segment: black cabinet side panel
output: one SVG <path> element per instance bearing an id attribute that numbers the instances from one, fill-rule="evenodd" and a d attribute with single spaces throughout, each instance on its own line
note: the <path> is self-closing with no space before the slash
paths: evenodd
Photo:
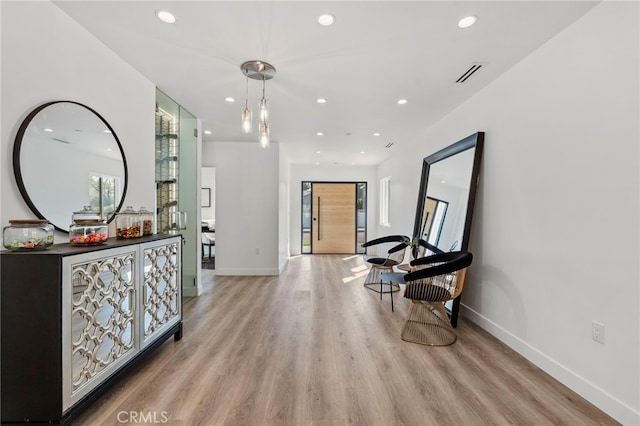
<path id="1" fill-rule="evenodd" d="M 62 397 L 61 304 L 61 256 L 45 255 L 38 256 L 13 254 L 0 257 L 1 278 L 0 283 L 1 299 L 0 322 L 1 398 L 2 422 L 13 422 L 36 421 L 61 418 Z"/>

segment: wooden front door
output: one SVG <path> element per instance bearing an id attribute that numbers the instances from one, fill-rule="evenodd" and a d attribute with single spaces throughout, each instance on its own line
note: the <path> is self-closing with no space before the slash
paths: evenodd
<path id="1" fill-rule="evenodd" d="M 321 254 L 355 253 L 356 231 L 356 183 L 312 183 L 312 253 Z"/>

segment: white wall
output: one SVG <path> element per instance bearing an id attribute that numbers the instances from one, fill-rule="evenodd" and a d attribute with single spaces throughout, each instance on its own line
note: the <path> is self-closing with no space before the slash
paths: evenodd
<path id="1" fill-rule="evenodd" d="M 50 2 L 1 2 L 2 93 L 1 144 L 1 194 L 0 221 L 5 225 L 9 219 L 34 217 L 24 202 L 16 186 L 11 161 L 12 148 L 19 125 L 31 110 L 42 103 L 53 100 L 74 100 L 95 109 L 112 126 L 123 145 L 129 168 L 129 184 L 124 204 L 153 206 L 155 202 L 154 165 L 154 122 L 155 86 L 106 47 Z M 55 173 L 55 167 L 70 167 L 65 158 L 51 161 L 50 173 Z M 68 241 L 68 234 L 56 234 L 56 242 Z M 73 211 L 83 206 L 68 206 L 70 218 Z"/>
<path id="2" fill-rule="evenodd" d="M 371 225 L 369 239 L 379 236 L 388 235 L 412 235 L 418 199 L 419 185 L 422 167 L 422 158 L 437 150 L 418 143 L 418 146 L 404 150 L 399 150 L 397 154 L 378 167 L 377 176 L 374 180 L 375 186 L 370 189 L 370 193 L 376 196 L 376 203 L 369 206 L 370 212 L 375 214 L 376 220 L 368 223 Z M 389 217 L 390 226 L 383 226 L 378 223 L 378 211 L 379 179 L 390 178 Z"/>
<path id="3" fill-rule="evenodd" d="M 290 166 L 284 159 L 284 154 L 280 149 L 279 170 L 279 251 L 278 255 L 279 261 L 279 270 L 282 272 L 288 261 L 290 254 L 290 228 L 291 200 L 289 196 L 291 183 L 290 178 Z"/>
<path id="4" fill-rule="evenodd" d="M 279 271 L 279 145 L 273 142 L 268 149 L 261 149 L 258 143 L 236 142 L 204 142 L 203 147 L 203 166 L 216 167 L 216 201 L 215 206 L 216 228 L 216 275 L 278 275 Z"/>
<path id="5" fill-rule="evenodd" d="M 299 255 L 301 251 L 301 185 L 303 181 L 330 182 L 367 182 L 367 240 L 379 236 L 376 232 L 378 189 L 375 167 L 347 167 L 290 165 L 289 192 L 289 249 L 292 255 Z"/>
<path id="6" fill-rule="evenodd" d="M 425 145 L 410 149 L 379 167 L 379 178 L 410 164 L 412 170 L 394 180 L 407 187 L 406 202 L 412 202 L 419 174 L 418 158 L 477 131 L 486 131 L 483 164 L 470 247 L 475 256 L 462 298 L 464 314 L 625 425 L 640 424 L 639 311 L 639 143 L 639 8 L 636 2 L 603 2 L 430 129 L 425 136 Z M 606 325 L 604 345 L 591 340 L 592 319 Z M 396 205 L 394 213 L 412 221 L 411 211 L 403 212 Z M 598 232 L 603 225 L 607 233 Z"/>

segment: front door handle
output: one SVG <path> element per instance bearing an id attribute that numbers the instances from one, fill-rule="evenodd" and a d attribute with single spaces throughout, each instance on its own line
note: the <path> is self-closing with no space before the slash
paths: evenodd
<path id="1" fill-rule="evenodd" d="M 321 223 L 320 218 L 321 212 L 320 208 L 321 206 L 320 201 L 320 197 L 318 197 L 317 200 L 317 205 L 318 203 L 317 210 L 317 217 L 318 221 L 317 228 L 317 240 L 320 241 L 320 229 Z"/>

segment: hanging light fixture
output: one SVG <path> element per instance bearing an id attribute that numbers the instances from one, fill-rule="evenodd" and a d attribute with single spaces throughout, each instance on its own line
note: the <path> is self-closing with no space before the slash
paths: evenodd
<path id="1" fill-rule="evenodd" d="M 266 81 L 263 74 L 263 88 L 262 97 L 259 102 L 260 110 L 260 134 L 259 141 L 262 148 L 267 148 L 270 144 L 270 139 L 268 121 L 268 105 L 267 100 L 265 96 L 265 89 Z"/>
<path id="2" fill-rule="evenodd" d="M 267 100 L 265 96 L 265 79 L 263 79 L 263 86 L 262 97 L 259 102 L 260 110 L 260 121 L 266 123 L 268 119 L 268 104 Z"/>
<path id="3" fill-rule="evenodd" d="M 248 113 L 249 130 L 251 127 L 251 112 L 248 106 L 248 79 L 262 80 L 263 86 L 262 97 L 259 102 L 260 113 L 259 134 L 259 139 L 260 145 L 264 148 L 268 147 L 270 143 L 270 130 L 268 122 L 268 102 L 265 95 L 266 89 L 266 81 L 274 78 L 276 71 L 272 65 L 264 61 L 252 60 L 243 63 L 241 66 L 242 73 L 247 77 L 247 100 L 245 104 L 245 108 L 242 115 L 242 128 L 244 133 L 250 133 L 250 130 L 245 132 L 247 117 Z"/>
<path id="4" fill-rule="evenodd" d="M 242 113 L 242 133 L 252 133 L 252 112 L 248 105 L 248 75 L 246 81 L 246 96 L 245 107 Z"/>
<path id="5" fill-rule="evenodd" d="M 261 122 L 260 125 L 260 132 L 259 141 L 262 148 L 267 148 L 270 144 L 269 125 L 265 122 Z"/>

